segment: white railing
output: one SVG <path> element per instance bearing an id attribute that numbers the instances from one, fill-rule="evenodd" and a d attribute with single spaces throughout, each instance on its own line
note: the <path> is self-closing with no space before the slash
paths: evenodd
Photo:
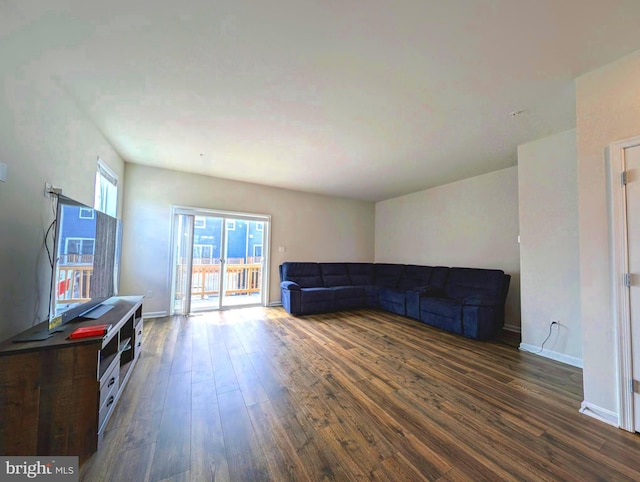
<path id="1" fill-rule="evenodd" d="M 247 295 L 261 292 L 262 277 L 262 263 L 254 263 L 252 264 L 227 264 L 225 269 L 226 275 L 225 292 L 225 296 L 234 295 Z M 203 299 L 209 296 L 219 296 L 220 292 L 221 278 L 221 268 L 219 264 L 196 264 L 195 261 L 192 267 L 192 283 L 191 296 Z M 185 283 L 181 283 L 187 275 L 187 267 L 184 263 L 177 266 L 178 286 L 182 286 Z M 182 297 L 184 294 L 178 291 L 175 296 Z"/>

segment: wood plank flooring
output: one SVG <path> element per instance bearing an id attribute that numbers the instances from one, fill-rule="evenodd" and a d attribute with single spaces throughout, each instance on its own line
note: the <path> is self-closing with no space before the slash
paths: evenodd
<path id="1" fill-rule="evenodd" d="M 109 424 L 102 447 L 81 469 L 82 481 L 318 481 L 323 480 L 468 481 L 587 481 L 640 480 L 640 438 L 578 413 L 582 397 L 582 375 L 579 369 L 521 352 L 505 343 L 468 340 L 389 313 L 367 310 L 294 318 L 280 308 L 249 308 L 194 316 L 145 320 L 145 337 L 142 356 Z"/>

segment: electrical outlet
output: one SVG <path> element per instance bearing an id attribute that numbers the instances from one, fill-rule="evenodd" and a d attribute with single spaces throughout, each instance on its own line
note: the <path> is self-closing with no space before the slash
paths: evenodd
<path id="1" fill-rule="evenodd" d="M 560 324 L 558 320 L 551 320 L 551 326 L 552 330 L 559 330 Z"/>
<path id="2" fill-rule="evenodd" d="M 47 199 L 48 198 L 51 196 L 52 185 L 46 181 L 44 191 L 44 195 Z"/>
<path id="3" fill-rule="evenodd" d="M 146 296 L 146 298 L 152 298 L 153 296 L 153 290 L 148 290 Z"/>

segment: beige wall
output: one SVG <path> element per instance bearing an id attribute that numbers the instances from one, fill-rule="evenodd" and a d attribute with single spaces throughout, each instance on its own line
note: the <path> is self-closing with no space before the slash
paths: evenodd
<path id="1" fill-rule="evenodd" d="M 143 294 L 152 289 L 154 297 L 145 301 L 145 312 L 168 312 L 170 292 L 170 269 L 171 205 L 178 205 L 250 213 L 271 215 L 270 302 L 280 301 L 278 265 L 285 261 L 355 261 L 372 262 L 374 257 L 374 203 L 304 193 L 198 175 L 127 164 L 126 169 L 127 180 L 123 221 L 124 228 L 122 286 L 123 292 Z M 278 246 L 284 246 L 287 252 L 279 253 Z"/>
<path id="2" fill-rule="evenodd" d="M 614 321 L 612 314 L 610 247 L 608 229 L 608 210 L 605 147 L 612 142 L 640 135 L 640 50 L 635 53 L 577 79 L 577 159 L 578 163 L 581 304 L 583 335 L 584 389 L 585 402 L 613 412 L 617 412 L 617 400 Z"/>
<path id="3" fill-rule="evenodd" d="M 93 206 L 94 186 L 98 155 L 120 176 L 120 182 L 124 183 L 124 163 L 98 130 L 77 107 L 73 100 L 51 79 L 43 78 L 36 64 L 15 66 L 2 61 L 0 65 L 0 77 L 3 86 L 0 90 L 0 162 L 7 164 L 7 182 L 0 182 L 0 304 L 0 341 L 48 318 L 51 270 L 43 243 L 45 231 L 53 219 L 52 202 L 43 196 L 45 181 L 63 189 L 63 194 Z"/>
<path id="4" fill-rule="evenodd" d="M 553 331 L 545 345 L 543 354 L 578 366 L 582 364 L 582 331 L 580 311 L 578 212 L 578 195 L 576 149 L 576 130 L 568 131 L 533 142 L 518 147 L 518 157 L 521 285 L 522 325 L 522 345 L 524 349 L 538 351 L 548 334 L 551 319 L 559 321 L 560 327 L 558 331 Z"/>
<path id="5" fill-rule="evenodd" d="M 506 323 L 513 327 L 520 328 L 520 273 L 518 237 L 518 172 L 516 166 L 484 175 L 381 202 L 376 203 L 376 217 L 375 256 L 376 262 L 389 262 L 502 269 L 513 276 L 507 301 Z"/>

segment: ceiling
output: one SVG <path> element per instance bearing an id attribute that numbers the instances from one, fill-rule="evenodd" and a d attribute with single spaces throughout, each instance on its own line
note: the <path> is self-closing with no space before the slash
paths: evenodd
<path id="1" fill-rule="evenodd" d="M 84 111 L 126 161 L 136 163 L 304 191 L 378 201 L 516 165 L 516 148 L 520 144 L 575 127 L 575 77 L 640 49 L 640 3 L 636 0 L 417 0 L 395 1 L 280 0 L 245 2 L 234 0 L 0 0 L 0 50 L 17 75 L 50 77 Z"/>

